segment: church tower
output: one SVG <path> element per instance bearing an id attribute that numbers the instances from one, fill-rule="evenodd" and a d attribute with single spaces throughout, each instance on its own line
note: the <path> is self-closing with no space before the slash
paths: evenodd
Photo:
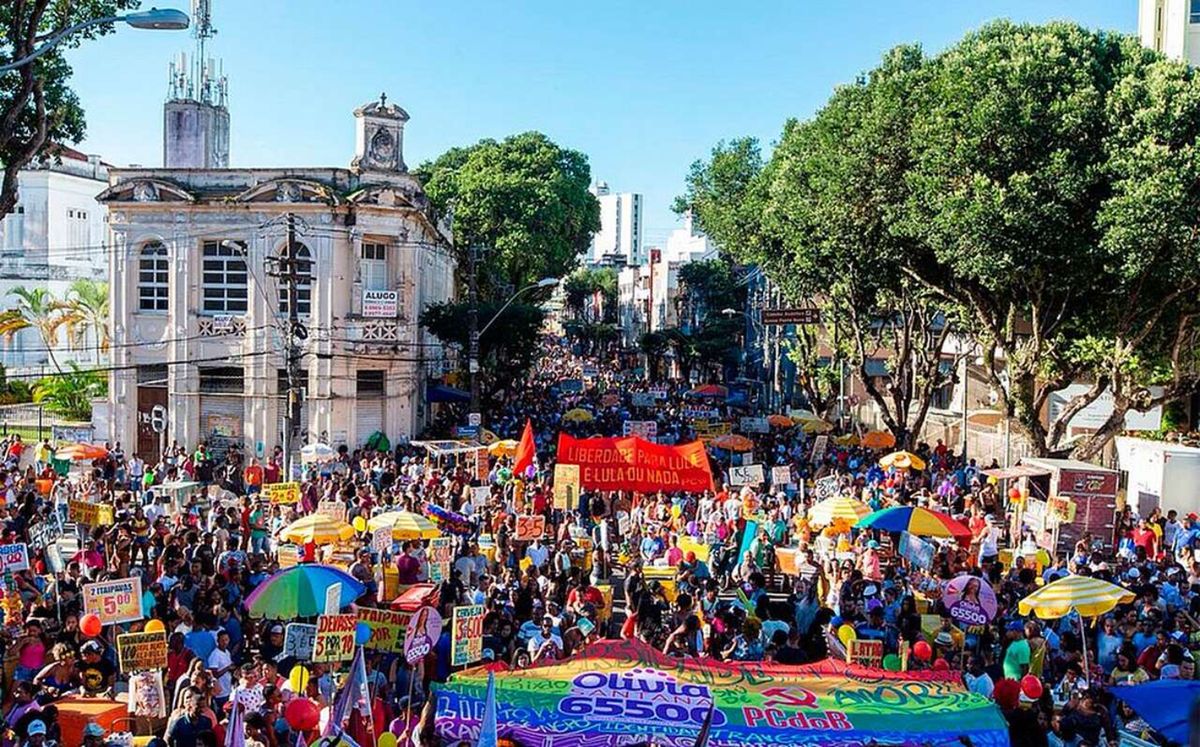
<path id="1" fill-rule="evenodd" d="M 184 52 L 170 66 L 169 96 L 164 106 L 164 168 L 228 168 L 230 119 L 227 105 L 227 81 L 218 62 L 206 55 L 207 43 L 216 33 L 211 20 L 211 0 L 192 0 L 192 27 L 196 42 L 196 51 L 190 61 Z"/>

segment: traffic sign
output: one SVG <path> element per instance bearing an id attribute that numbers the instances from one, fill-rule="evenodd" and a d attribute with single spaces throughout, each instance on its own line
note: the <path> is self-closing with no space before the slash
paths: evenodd
<path id="1" fill-rule="evenodd" d="M 762 309 L 762 325 L 777 326 L 795 324 L 805 325 L 822 323 L 819 308 L 796 308 L 790 309 L 778 308 L 776 309 Z"/>

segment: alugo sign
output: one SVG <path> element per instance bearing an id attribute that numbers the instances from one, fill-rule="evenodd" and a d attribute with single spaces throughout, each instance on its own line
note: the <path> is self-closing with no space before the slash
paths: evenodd
<path id="1" fill-rule="evenodd" d="M 398 315 L 399 305 L 399 293 L 395 291 L 375 290 L 363 290 L 362 295 L 362 317 L 393 318 Z"/>
<path id="2" fill-rule="evenodd" d="M 797 309 L 763 309 L 761 313 L 761 321 L 763 325 L 817 324 L 821 322 L 819 309 L 813 308 L 799 308 Z"/>

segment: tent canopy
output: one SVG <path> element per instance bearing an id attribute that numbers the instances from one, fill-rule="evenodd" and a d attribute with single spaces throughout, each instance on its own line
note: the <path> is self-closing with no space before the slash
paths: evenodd
<path id="1" fill-rule="evenodd" d="M 412 441 L 412 445 L 423 446 L 431 457 L 439 457 L 472 452 L 483 447 L 479 442 L 471 440 L 433 440 L 429 441 Z"/>
<path id="2" fill-rule="evenodd" d="M 470 393 L 445 384 L 433 384 L 426 387 L 426 401 L 432 403 L 465 403 L 470 401 Z"/>

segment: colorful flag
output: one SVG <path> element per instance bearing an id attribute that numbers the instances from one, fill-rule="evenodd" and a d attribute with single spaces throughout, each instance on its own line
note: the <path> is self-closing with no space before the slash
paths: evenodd
<path id="1" fill-rule="evenodd" d="M 482 724 L 477 747 L 497 747 L 498 738 L 497 710 L 494 673 L 489 672 Z"/>
<path id="2" fill-rule="evenodd" d="M 536 453 L 536 446 L 531 421 L 527 419 L 520 441 L 515 452 L 513 471 L 515 475 L 523 478 L 528 468 L 533 465 Z"/>
<path id="3" fill-rule="evenodd" d="M 227 727 L 224 744 L 224 747 L 245 747 L 245 731 L 243 722 L 242 709 L 241 703 L 235 701 L 233 705 L 232 712 Z"/>
<path id="4" fill-rule="evenodd" d="M 375 744 L 370 692 L 365 667 L 364 650 L 362 646 L 358 646 L 354 658 L 351 663 L 349 676 L 336 696 L 331 710 L 330 717 L 321 736 L 341 735 L 344 728 L 357 743 Z M 345 727 L 349 719 L 349 728 Z"/>

